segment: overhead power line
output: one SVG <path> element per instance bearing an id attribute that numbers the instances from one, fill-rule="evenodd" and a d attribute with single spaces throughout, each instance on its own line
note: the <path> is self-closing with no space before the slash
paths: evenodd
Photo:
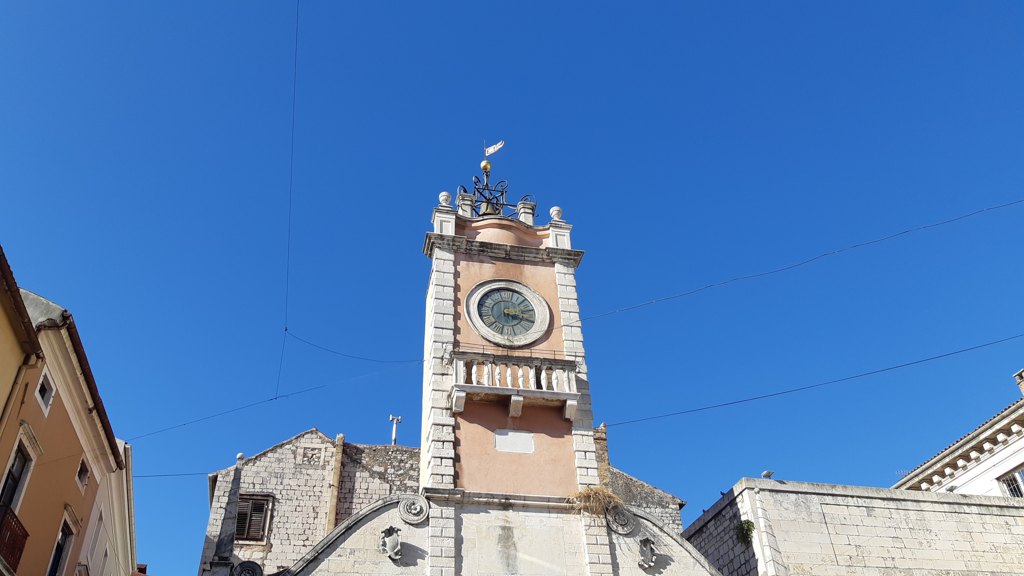
<path id="1" fill-rule="evenodd" d="M 917 232 L 950 224 L 989 212 L 1024 204 L 1024 198 L 979 209 L 940 221 L 905 229 L 882 237 L 837 248 L 800 261 L 795 263 L 764 271 L 746 274 L 715 282 L 683 292 L 666 296 L 588 316 L 567 324 L 556 324 L 555 327 L 576 326 L 584 321 L 606 317 L 689 296 L 731 284 L 778 274 L 808 265 L 814 262 L 860 248 L 884 242 Z M 287 335 L 310 346 L 335 355 L 351 359 L 379 363 L 404 363 L 421 362 L 422 359 L 409 360 L 372 358 L 353 354 L 333 349 L 297 336 L 293 333 L 285 331 Z"/>
<path id="2" fill-rule="evenodd" d="M 387 364 L 414 363 L 422 362 L 422 359 L 408 359 L 404 360 L 398 359 L 379 359 L 355 355 L 339 351 L 326 347 L 298 336 L 291 332 L 287 332 L 288 336 L 309 346 L 331 354 L 346 358 L 370 362 Z"/>
<path id="3" fill-rule="evenodd" d="M 212 414 L 200 417 L 162 428 L 126 439 L 132 441 L 175 430 L 233 413 L 241 411 L 278 400 L 296 396 L 335 385 L 349 383 L 380 374 L 395 368 L 387 368 L 378 370 L 328 383 L 266 398 L 247 404 Z"/>
<path id="4" fill-rule="evenodd" d="M 741 399 L 668 413 L 607 424 L 607 427 L 620 426 L 684 415 L 742 404 L 800 392 L 892 371 L 949 357 L 993 346 L 1018 339 L 1024 338 L 1024 333 L 1011 336 L 903 363 L 822 382 Z M 188 472 L 184 473 L 174 473 L 143 475 L 137 475 L 133 478 L 178 477 L 205 475 L 209 473 Z M 194 421 L 163 429 L 162 432 L 211 418 L 216 417 L 216 414 Z M 270 400 L 265 400 L 260 402 L 234 409 L 225 413 L 238 411 Z M 136 438 L 158 433 L 162 431 L 156 431 Z"/>
<path id="5" fill-rule="evenodd" d="M 295 139 L 297 83 L 297 61 L 299 38 L 299 0 L 296 0 L 295 7 L 293 59 L 293 75 L 290 138 L 287 215 L 286 250 L 283 322 L 283 330 L 275 388 L 274 398 L 278 397 L 285 357 L 288 327 L 290 292 L 290 269 L 292 234 L 292 222 L 294 175 Z"/>
<path id="6" fill-rule="evenodd" d="M 914 227 L 871 240 L 857 243 L 831 250 L 792 264 L 765 271 L 747 274 L 708 284 L 688 291 L 657 298 L 644 302 L 592 315 L 564 325 L 569 326 L 577 325 L 583 321 L 605 317 L 689 296 L 715 288 L 742 281 L 755 279 L 788 271 L 805 266 L 817 261 L 853 250 L 891 240 L 909 234 L 950 224 L 988 212 L 1007 208 L 1018 205 L 1024 204 L 1024 199 L 1020 199 L 1005 203 L 987 207 L 941 221 Z"/>
<path id="7" fill-rule="evenodd" d="M 756 396 L 668 413 L 605 424 L 609 427 L 632 424 L 706 411 L 800 392 L 875 375 L 929 362 L 996 345 L 1018 339 L 1024 338 L 1024 333 L 1016 335 L 920 359 L 844 377 Z"/>
<path id="8" fill-rule="evenodd" d="M 176 477 L 191 476 L 207 476 L 211 473 L 207 472 L 196 472 L 192 473 L 181 473 L 159 474 L 137 475 L 133 475 L 133 479 L 148 478 Z"/>
<path id="9" fill-rule="evenodd" d="M 277 395 L 241 406 L 180 423 L 129 438 L 128 441 L 133 441 L 188 426 L 222 416 L 244 410 L 281 399 L 302 394 L 327 387 L 325 384 L 281 395 Z"/>

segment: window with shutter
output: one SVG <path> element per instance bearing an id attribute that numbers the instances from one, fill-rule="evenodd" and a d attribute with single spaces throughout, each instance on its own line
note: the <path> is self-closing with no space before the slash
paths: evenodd
<path id="1" fill-rule="evenodd" d="M 265 536 L 268 514 L 270 507 L 270 496 L 239 495 L 235 535 L 237 540 L 263 540 Z"/>

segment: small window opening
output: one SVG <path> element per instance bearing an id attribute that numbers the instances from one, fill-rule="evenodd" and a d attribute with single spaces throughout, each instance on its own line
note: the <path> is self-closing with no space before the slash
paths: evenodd
<path id="1" fill-rule="evenodd" d="M 89 477 L 89 469 L 84 459 L 80 463 L 76 476 L 76 478 L 80 486 L 80 487 L 84 488 L 88 483 Z"/>
<path id="2" fill-rule="evenodd" d="M 40 381 L 36 391 L 37 399 L 44 411 L 44 413 L 47 412 L 52 402 L 54 394 L 54 388 L 48 377 L 44 375 Z"/>
<path id="3" fill-rule="evenodd" d="M 270 506 L 270 496 L 239 495 L 238 512 L 236 523 L 236 540 L 264 540 Z"/>
<path id="4" fill-rule="evenodd" d="M 1018 470 L 1001 479 L 1001 482 L 1007 493 L 1007 495 L 1011 497 L 1024 498 L 1024 484 L 1022 484 L 1022 476 L 1024 476 L 1024 469 Z"/>

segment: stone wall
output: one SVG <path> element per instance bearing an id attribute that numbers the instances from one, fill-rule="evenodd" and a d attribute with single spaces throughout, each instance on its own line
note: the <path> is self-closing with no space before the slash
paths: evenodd
<path id="1" fill-rule="evenodd" d="M 338 497 L 336 523 L 340 523 L 360 510 L 380 499 L 394 494 L 409 493 L 419 493 L 419 465 L 420 451 L 416 448 L 386 445 L 362 445 L 345 443 L 343 447 L 342 479 Z"/>
<path id="2" fill-rule="evenodd" d="M 296 572 L 293 576 L 354 576 L 377 575 L 420 575 L 426 572 L 428 537 L 428 523 L 412 526 L 401 520 L 396 506 L 392 505 L 369 514 L 326 547 L 319 556 L 302 569 Z M 400 560 L 393 561 L 379 551 L 381 532 L 390 525 L 400 529 L 402 556 Z"/>
<path id="3" fill-rule="evenodd" d="M 292 438 L 244 461 L 240 487 L 241 495 L 268 495 L 272 497 L 271 510 L 265 540 L 258 542 L 234 541 L 234 562 L 249 560 L 259 563 L 268 574 L 289 567 L 326 535 L 331 486 L 334 474 L 335 443 L 315 429 Z M 227 505 L 229 490 L 234 467 L 218 472 L 211 508 L 211 513 L 202 558 L 200 574 L 212 557 L 216 540 Z"/>
<path id="4" fill-rule="evenodd" d="M 693 546 L 714 566 L 725 576 L 754 575 L 758 574 L 758 561 L 752 546 L 740 540 L 738 530 L 743 520 L 751 520 L 752 515 L 742 498 L 721 501 L 708 513 L 701 517 L 705 521 L 699 527 L 694 523 L 684 534 Z"/>
<path id="5" fill-rule="evenodd" d="M 680 533 L 682 529 L 680 510 L 685 505 L 684 501 L 645 482 L 633 477 L 610 465 L 609 451 L 606 428 L 602 426 L 594 429 L 595 458 L 598 466 L 598 473 L 601 483 L 630 506 L 650 514 L 676 534 Z"/>
<path id="6" fill-rule="evenodd" d="M 709 562 L 677 533 L 667 533 L 659 518 L 648 519 L 638 515 L 635 519 L 636 526 L 631 533 L 625 534 L 609 530 L 611 546 L 611 560 L 614 567 L 613 573 L 617 576 L 719 576 Z M 655 554 L 653 566 L 643 567 L 638 564 L 642 556 L 641 543 L 645 539 L 651 539 Z"/>
<path id="7" fill-rule="evenodd" d="M 467 505 L 458 507 L 455 516 L 455 573 L 467 576 L 487 576 L 510 574 L 522 576 L 547 576 L 553 574 L 587 574 L 587 559 L 584 548 L 584 534 L 579 515 L 570 511 L 557 511 L 540 508 L 497 509 L 492 506 Z"/>
<path id="8" fill-rule="evenodd" d="M 613 467 L 609 467 L 608 472 L 607 487 L 628 505 L 646 512 L 654 517 L 673 532 L 677 534 L 682 531 L 680 509 L 684 502 L 677 498 L 629 475 Z"/>
<path id="9" fill-rule="evenodd" d="M 683 533 L 726 576 L 752 576 L 756 574 L 836 576 L 902 576 L 921 575 L 948 576 L 1020 574 L 1024 561 L 1024 501 L 1017 499 L 857 487 L 744 479 Z M 751 519 L 756 526 L 750 548 L 758 561 L 756 567 L 738 560 L 737 546 L 724 546 L 729 528 L 737 523 L 737 518 Z"/>

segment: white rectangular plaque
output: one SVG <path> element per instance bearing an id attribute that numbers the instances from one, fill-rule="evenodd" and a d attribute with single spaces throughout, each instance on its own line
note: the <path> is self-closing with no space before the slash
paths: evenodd
<path id="1" fill-rule="evenodd" d="M 524 431 L 504 429 L 495 430 L 495 447 L 497 451 L 503 452 L 524 453 L 529 454 L 534 452 L 534 442 L 533 433 Z"/>

